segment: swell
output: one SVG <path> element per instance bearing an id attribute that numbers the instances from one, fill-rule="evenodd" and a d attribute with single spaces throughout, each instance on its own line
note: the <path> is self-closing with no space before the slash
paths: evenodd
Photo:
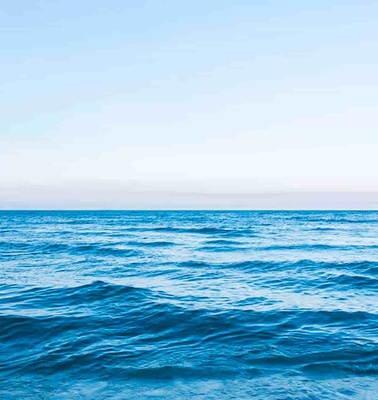
<path id="1" fill-rule="evenodd" d="M 337 213 L 326 215 L 319 213 L 315 214 L 307 213 L 292 213 L 292 215 L 287 215 L 282 218 L 285 220 L 290 221 L 294 221 L 310 223 L 320 223 L 330 225 L 352 225 L 371 224 L 373 225 L 378 223 L 378 219 L 375 212 L 362 212 L 354 214 L 355 218 L 347 217 L 345 215 L 341 215 L 337 217 Z"/>
<path id="2" fill-rule="evenodd" d="M 126 245 L 140 247 L 168 247 L 177 245 L 178 244 L 171 241 L 130 241 L 125 243 Z"/>
<path id="3" fill-rule="evenodd" d="M 234 272 L 242 271 L 243 275 L 239 277 L 245 282 L 260 280 L 260 286 L 265 287 L 270 289 L 275 287 L 286 288 L 292 288 L 298 291 L 301 287 L 301 290 L 306 291 L 310 289 L 314 290 L 326 290 L 332 293 L 344 291 L 352 292 L 358 290 L 371 293 L 373 295 L 378 288 L 378 263 L 369 261 L 355 262 L 317 262 L 310 260 L 303 260 L 295 262 L 284 262 L 264 261 L 256 260 L 232 263 L 218 264 L 209 263 L 193 260 L 178 264 L 178 268 L 185 269 L 203 270 L 208 274 L 212 271 L 216 272 L 223 271 L 227 275 L 227 271 Z"/>
<path id="4" fill-rule="evenodd" d="M 332 311 L 320 310 L 282 310 L 258 311 L 238 309 L 228 310 L 213 308 L 186 308 L 175 305 L 169 301 L 171 297 L 163 292 L 143 288 L 105 283 L 99 280 L 93 283 L 71 288 L 37 288 L 21 291 L 16 295 L 3 299 L 0 318 L 4 323 L 0 325 L 10 327 L 11 319 L 29 321 L 29 318 L 7 310 L 8 305 L 29 300 L 37 306 L 43 303 L 50 309 L 65 304 L 69 306 L 81 304 L 91 306 L 96 302 L 100 302 L 94 316 L 107 317 L 105 310 L 100 308 L 107 305 L 114 306 L 115 314 L 109 317 L 121 317 L 127 314 L 130 310 L 134 310 L 143 316 L 141 308 L 147 306 L 146 319 L 152 316 L 165 322 L 183 322 L 187 321 L 198 322 L 203 327 L 200 322 L 206 322 L 211 331 L 218 332 L 220 327 L 236 325 L 260 326 L 264 324 L 279 324 L 285 321 L 291 321 L 286 327 L 297 328 L 307 324 L 344 326 L 369 322 L 378 322 L 378 315 L 372 313 L 359 311 L 351 312 L 336 310 Z M 59 320 L 59 316 L 47 316 L 46 319 Z M 44 317 L 38 318 L 36 320 L 44 320 Z M 65 318 L 64 312 L 61 318 Z M 30 321 L 35 320 L 31 316 Z M 153 323 L 158 325 L 157 320 Z M 179 326 L 189 326 L 185 324 Z"/>
<path id="5" fill-rule="evenodd" d="M 72 288 L 35 288 L 22 292 L 22 297 L 7 300 L 6 313 L 0 313 L 0 341 L 7 349 L 6 362 L 0 365 L 0 370 L 16 373 L 30 373 L 51 374 L 66 371 L 147 378 L 151 377 L 187 377 L 202 373 L 204 364 L 211 370 L 234 374 L 247 373 L 252 369 L 280 372 L 282 368 L 302 369 L 310 372 L 320 364 L 324 367 L 337 365 L 341 372 L 360 374 L 376 374 L 376 369 L 368 367 L 378 361 L 378 345 L 366 334 L 378 327 L 378 315 L 366 312 L 291 310 L 254 311 L 180 307 L 171 303 L 169 296 L 152 290 L 112 284 L 97 281 L 90 284 Z M 24 298 L 23 308 L 43 307 L 50 311 L 50 315 L 38 316 L 17 315 L 17 307 L 9 309 L 9 304 L 18 304 Z M 357 338 L 364 333 L 364 346 L 349 342 L 351 335 Z M 83 308 L 82 313 L 72 313 L 75 307 Z M 52 313 L 53 308 L 63 308 L 59 313 Z M 175 360 L 173 365 L 166 364 L 171 359 Z M 223 364 L 228 366 L 224 369 L 218 367 Z"/>
<path id="6" fill-rule="evenodd" d="M 367 290 L 374 290 L 378 289 L 378 279 L 374 277 L 353 274 L 341 273 L 338 275 L 331 275 L 327 277 L 326 281 L 321 284 L 320 287 L 327 287 L 333 290 L 339 290 L 343 287 L 360 289 Z"/>
<path id="7" fill-rule="evenodd" d="M 44 287 L 25 288 L 15 285 L 11 285 L 10 288 L 6 285 L 1 286 L 3 290 L 7 288 L 9 292 L 13 293 L 0 299 L 0 304 L 7 306 L 20 304 L 23 308 L 30 307 L 34 308 L 73 307 L 83 304 L 87 306 L 95 302 L 102 302 L 102 306 L 106 302 L 113 302 L 119 299 L 126 304 L 129 302 L 140 302 L 156 294 L 148 289 L 133 287 L 134 286 L 116 285 L 99 280 L 91 283 L 79 286 L 58 288 Z"/>
<path id="8" fill-rule="evenodd" d="M 260 246 L 255 249 L 263 251 L 286 250 L 311 250 L 309 251 L 318 250 L 318 251 L 322 250 L 326 251 L 331 250 L 341 250 L 348 251 L 357 250 L 361 250 L 378 249 L 378 245 L 358 245 L 354 244 L 342 245 L 335 245 L 319 243 L 315 244 L 305 243 L 304 244 L 282 245 Z"/>
<path id="9" fill-rule="evenodd" d="M 145 241 L 130 241 L 88 243 L 75 244 L 61 243 L 45 243 L 21 242 L 17 243 L 13 242 L 0 242 L 1 255 L 15 258 L 22 255 L 55 254 L 63 253 L 67 254 L 78 255 L 83 254 L 125 256 L 138 256 L 143 254 L 143 251 L 149 248 L 159 248 L 177 246 L 178 244 L 172 241 L 167 240 Z M 378 248 L 378 245 L 345 245 L 311 244 L 276 245 L 264 246 L 257 246 L 233 240 L 218 239 L 206 241 L 203 245 L 198 247 L 197 250 L 222 252 L 220 251 L 226 251 L 230 252 L 235 251 L 246 250 L 262 252 L 287 251 L 346 251 L 351 252 L 355 250 L 374 250 Z"/>
<path id="10" fill-rule="evenodd" d="M 365 261 L 340 262 L 334 261 L 324 262 L 326 261 L 315 261 L 308 259 L 301 260 L 292 262 L 288 261 L 276 261 L 248 260 L 239 262 L 221 263 L 213 263 L 197 260 L 189 260 L 177 264 L 171 263 L 167 263 L 167 265 L 176 265 L 182 268 L 203 268 L 219 270 L 225 269 L 240 270 L 246 272 L 250 272 L 262 274 L 268 272 L 277 272 L 281 271 L 294 272 L 302 272 L 331 271 L 350 272 L 368 277 L 374 277 L 378 276 L 378 262 L 365 260 Z M 352 280 L 354 277 L 350 276 Z"/>
<path id="11" fill-rule="evenodd" d="M 213 245 L 217 246 L 217 245 L 221 246 L 226 245 L 224 246 L 240 245 L 243 243 L 238 241 L 233 240 L 221 239 L 214 239 L 212 240 L 208 240 L 204 242 L 207 245 Z"/>
<path id="12" fill-rule="evenodd" d="M 230 237 L 247 236 L 253 236 L 257 233 L 255 230 L 247 228 L 232 228 L 234 229 L 210 226 L 206 227 L 181 227 L 163 226 L 158 227 L 133 228 L 129 228 L 130 231 L 157 232 L 166 233 L 189 234 L 194 234 L 210 236 Z"/>
<path id="13" fill-rule="evenodd" d="M 142 251 L 131 248 L 117 247 L 117 244 L 86 243 L 73 245 L 71 244 L 59 243 L 41 244 L 30 242 L 12 243 L 4 242 L 0 244 L 3 255 L 15 258 L 24 255 L 33 255 L 44 254 L 48 255 L 55 254 L 68 254 L 73 255 L 88 254 L 104 256 L 138 256 L 143 255 Z M 168 246 L 167 242 L 153 242 L 144 244 L 146 247 L 151 246 Z M 125 245 L 125 241 L 119 244 Z"/>

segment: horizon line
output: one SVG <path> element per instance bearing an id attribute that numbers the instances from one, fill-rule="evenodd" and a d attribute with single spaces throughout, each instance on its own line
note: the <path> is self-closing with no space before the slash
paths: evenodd
<path id="1" fill-rule="evenodd" d="M 115 209 L 107 208 L 80 209 L 74 208 L 67 208 L 63 209 L 53 208 L 49 209 L 45 208 L 37 209 L 20 209 L 16 208 L 14 209 L 0 209 L 0 212 L 324 212 L 378 212 L 378 208 L 376 209 L 353 208 L 349 209 L 340 209 L 324 208 L 320 209 L 312 208 L 295 209 L 281 208 L 283 209 L 275 208 L 268 209 L 252 208 L 235 208 L 213 209 L 195 208 L 191 209 L 185 208 L 179 208 L 165 209 L 161 208 L 157 209 L 139 209 L 113 208 Z"/>

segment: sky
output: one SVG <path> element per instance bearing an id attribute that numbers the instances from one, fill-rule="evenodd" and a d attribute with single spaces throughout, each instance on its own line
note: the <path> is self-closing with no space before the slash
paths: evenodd
<path id="1" fill-rule="evenodd" d="M 378 112 L 377 108 L 378 66 L 378 2 L 367 0 L 322 0 L 307 2 L 296 0 L 190 0 L 93 0 L 89 1 L 55 0 L 15 0 L 1 3 L 0 11 L 0 209 L 163 208 L 378 208 Z"/>

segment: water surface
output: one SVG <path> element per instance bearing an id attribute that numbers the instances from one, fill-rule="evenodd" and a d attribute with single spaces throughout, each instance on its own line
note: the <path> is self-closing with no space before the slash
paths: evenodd
<path id="1" fill-rule="evenodd" d="M 328 399 L 378 399 L 378 212 L 95 212 L 0 212 L 0 399 Z"/>

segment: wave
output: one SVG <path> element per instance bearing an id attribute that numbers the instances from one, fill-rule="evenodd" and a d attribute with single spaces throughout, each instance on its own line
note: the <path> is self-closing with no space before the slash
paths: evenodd
<path id="1" fill-rule="evenodd" d="M 178 263 L 165 263 L 168 265 L 176 266 L 180 268 L 198 268 L 220 270 L 225 269 L 240 270 L 246 272 L 255 272 L 261 274 L 268 272 L 280 272 L 278 271 L 295 272 L 302 271 L 303 273 L 307 272 L 338 271 L 347 273 L 348 272 L 354 273 L 359 276 L 374 277 L 378 275 L 378 262 L 365 260 L 363 261 L 343 262 L 333 261 L 314 261 L 310 259 L 304 259 L 297 261 L 266 261 L 257 259 L 234 262 L 222 263 L 214 263 L 198 260 L 189 260 Z"/>
<path id="2" fill-rule="evenodd" d="M 17 373 L 31 373 L 50 374 L 70 371 L 85 372 L 101 371 L 109 376 L 119 373 L 129 376 L 149 378 L 166 376 L 173 377 L 196 375 L 199 367 L 198 360 L 207 361 L 210 369 L 223 372 L 218 363 L 227 363 L 230 375 L 251 369 L 280 372 L 283 368 L 314 370 L 320 362 L 324 366 L 337 365 L 352 374 L 376 374 L 376 369 L 367 367 L 377 362 L 378 348 L 370 342 L 370 346 L 342 348 L 347 344 L 348 333 L 344 335 L 343 330 L 358 324 L 377 323 L 378 316 L 370 313 L 333 311 L 329 312 L 274 311 L 266 312 L 188 310 L 165 303 L 156 302 L 149 308 L 137 304 L 139 296 L 134 297 L 131 305 L 130 293 L 138 293 L 140 289 L 105 287 L 118 298 L 123 291 L 127 298 L 122 304 L 123 311 L 115 306 L 112 313 L 76 316 L 32 317 L 12 315 L 0 315 L 0 323 L 4 328 L 0 333 L 0 340 L 10 350 L 9 357 L 17 347 L 18 356 L 5 366 L 8 371 L 13 369 Z M 95 292 L 104 287 L 103 283 L 95 283 L 77 290 L 87 292 L 91 286 Z M 338 342 L 334 343 L 328 332 L 331 327 L 338 328 Z M 316 335 L 311 330 L 307 331 L 308 325 L 323 327 Z M 165 363 L 171 358 L 181 360 L 167 369 Z M 191 361 L 192 366 L 188 369 L 179 364 Z M 83 297 L 91 301 L 100 294 Z M 235 363 L 233 367 L 227 359 L 231 356 Z M 284 354 L 277 354 L 277 344 Z M 154 363 L 163 364 L 163 366 L 151 367 Z M 135 365 L 134 369 L 128 364 L 127 360 Z M 302 336 L 297 336 L 297 332 L 302 332 Z M 0 369 L 4 370 L 5 364 Z"/>
<path id="3" fill-rule="evenodd" d="M 207 245 L 218 245 L 222 246 L 223 245 L 227 246 L 232 245 L 241 245 L 242 243 L 238 241 L 223 239 L 219 239 L 217 240 L 210 240 L 203 242 Z"/>
<path id="4" fill-rule="evenodd" d="M 150 232 L 172 233 L 183 234 L 190 234 L 209 235 L 237 237 L 240 236 L 252 236 L 256 234 L 256 231 L 251 229 L 235 229 L 215 227 L 176 227 L 166 226 L 164 227 L 160 226 L 158 227 L 130 228 L 131 232 L 133 230 L 137 231 Z"/>
<path id="5" fill-rule="evenodd" d="M 328 287 L 334 290 L 336 286 L 339 291 L 343 287 L 363 289 L 367 289 L 371 290 L 378 289 L 378 279 L 373 277 L 366 276 L 360 275 L 342 273 L 338 275 L 332 275 L 328 276 L 325 282 L 320 285 L 321 288 Z"/>
<path id="6" fill-rule="evenodd" d="M 127 302 L 134 301 L 140 301 L 152 295 L 152 291 L 148 289 L 122 285 L 112 284 L 100 280 L 80 286 L 55 288 L 49 287 L 36 287 L 19 290 L 13 290 L 19 286 L 15 285 L 10 286 L 15 294 L 13 296 L 8 295 L 0 304 L 8 304 L 20 302 L 25 306 L 40 307 L 45 307 L 49 308 L 61 306 L 70 307 L 84 304 L 88 305 L 92 302 L 116 301 L 118 296 L 123 301 Z M 3 286 L 8 288 L 8 285 Z"/>
<path id="7" fill-rule="evenodd" d="M 374 376 L 378 375 L 378 356 L 376 355 L 373 360 L 365 361 L 358 361 L 360 360 L 346 362 L 344 361 L 331 361 L 319 362 L 307 364 L 301 367 L 302 371 L 308 374 L 320 376 L 328 375 L 333 377 L 338 374 L 341 375 L 350 375 Z M 362 354 L 357 356 L 360 357 L 364 355 Z"/>
<path id="8" fill-rule="evenodd" d="M 145 241 L 130 241 L 125 243 L 130 246 L 143 247 L 166 247 L 175 246 L 178 244 L 171 241 L 149 241 L 151 242 Z"/>
<path id="9" fill-rule="evenodd" d="M 374 249 L 378 248 L 378 245 L 362 245 L 364 246 L 356 245 L 333 245 L 320 243 L 316 244 L 303 243 L 303 244 L 282 245 L 277 245 L 265 246 L 257 247 L 256 250 L 263 251 L 277 251 L 284 250 L 282 251 L 290 250 L 299 251 L 297 250 L 313 251 L 317 250 L 317 251 L 340 250 L 350 251 L 358 249 L 366 250 L 369 249 Z"/>
<path id="10" fill-rule="evenodd" d="M 3 244 L 3 254 L 12 257 L 17 257 L 22 255 L 53 254 L 65 253 L 72 255 L 89 254 L 103 256 L 123 256 L 128 257 L 135 256 L 135 257 L 143 255 L 142 251 L 131 248 L 123 247 L 117 247 L 117 245 L 111 244 L 87 243 L 89 244 L 71 244 L 59 243 L 41 244 L 29 242 L 25 242 L 23 243 L 11 243 Z M 144 243 L 145 247 L 158 247 L 167 246 L 168 242 L 155 242 L 150 243 Z"/>
<path id="11" fill-rule="evenodd" d="M 232 245 L 224 245 L 220 246 L 214 245 L 207 245 L 198 247 L 199 252 L 200 251 L 211 252 L 227 252 L 244 251 L 242 250 L 246 251 L 249 249 L 245 247 L 236 247 Z"/>

